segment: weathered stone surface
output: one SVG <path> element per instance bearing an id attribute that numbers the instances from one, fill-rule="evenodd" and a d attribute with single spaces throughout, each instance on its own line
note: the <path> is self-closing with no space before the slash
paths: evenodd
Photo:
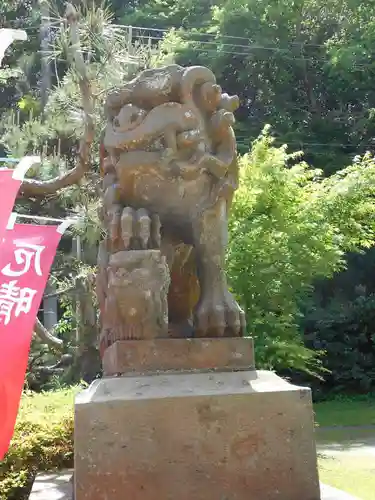
<path id="1" fill-rule="evenodd" d="M 139 373 L 175 370 L 195 370 L 236 369 L 249 370 L 254 369 L 254 360 L 253 341 L 249 338 L 214 338 L 212 339 L 164 339 L 116 342 L 105 351 L 103 359 L 103 369 L 106 376 L 128 373 Z"/>
<path id="2" fill-rule="evenodd" d="M 173 337 L 189 336 L 193 323 L 195 337 L 237 337 L 245 334 L 245 315 L 228 288 L 224 267 L 228 216 L 234 191 L 238 185 L 238 167 L 234 129 L 234 112 L 239 106 L 239 98 L 224 93 L 211 70 L 202 66 L 183 67 L 176 65 L 142 71 L 135 79 L 107 95 L 106 109 L 107 121 L 101 146 L 102 204 L 100 215 L 105 236 L 100 247 L 98 262 L 98 295 L 102 318 L 106 319 L 106 303 L 114 294 L 110 284 L 110 260 L 121 252 L 159 249 L 166 258 L 171 278 L 168 295 L 169 331 Z M 113 343 L 113 331 L 121 331 L 122 319 L 109 316 L 112 326 L 107 329 L 103 323 L 101 338 L 102 352 Z"/>
<path id="3" fill-rule="evenodd" d="M 98 381 L 77 397 L 75 409 L 75 464 L 76 500 L 225 500 L 320 500 L 314 439 L 311 397 L 308 389 L 295 387 L 270 372 L 235 372 L 179 374 L 109 378 Z"/>
<path id="4" fill-rule="evenodd" d="M 168 319 L 167 298 L 169 283 L 169 273 L 165 258 L 159 250 L 132 250 L 118 252 L 112 255 L 107 265 L 107 289 L 104 310 L 101 314 L 102 329 L 100 343 L 100 350 L 103 355 L 107 347 L 120 340 L 135 339 L 141 340 L 168 337 Z"/>

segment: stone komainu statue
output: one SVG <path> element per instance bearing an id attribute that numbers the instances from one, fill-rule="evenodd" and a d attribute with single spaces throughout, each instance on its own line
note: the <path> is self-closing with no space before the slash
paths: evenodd
<path id="1" fill-rule="evenodd" d="M 239 104 L 237 96 L 231 97 L 223 92 L 210 69 L 198 66 L 184 68 L 176 65 L 144 71 L 130 83 L 108 95 L 106 104 L 107 122 L 102 141 L 103 206 L 100 214 L 107 235 L 100 245 L 97 289 L 101 313 L 102 330 L 100 343 L 102 352 L 115 341 L 133 338 L 241 336 L 245 328 L 244 314 L 228 289 L 224 269 L 225 248 L 227 241 L 227 220 L 233 194 L 238 184 L 238 171 L 235 136 L 233 131 L 234 113 Z"/>

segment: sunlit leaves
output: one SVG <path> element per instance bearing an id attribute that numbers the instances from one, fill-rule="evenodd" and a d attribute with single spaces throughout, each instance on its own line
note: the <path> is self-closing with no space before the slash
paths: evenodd
<path id="1" fill-rule="evenodd" d="M 231 236 L 227 259 L 228 272 L 233 289 L 245 306 L 248 320 L 248 332 L 256 338 L 258 362 L 268 367 L 277 368 L 293 367 L 299 369 L 314 369 L 314 354 L 304 348 L 299 327 L 300 301 L 305 299 L 315 280 L 331 276 L 345 266 L 345 252 L 358 251 L 375 243 L 375 205 L 373 201 L 375 186 L 375 161 L 369 154 L 327 180 L 322 178 L 319 171 L 311 169 L 297 154 L 289 155 L 285 146 L 277 147 L 266 128 L 261 136 L 255 141 L 251 152 L 241 158 L 240 187 L 235 196 L 230 223 Z"/>

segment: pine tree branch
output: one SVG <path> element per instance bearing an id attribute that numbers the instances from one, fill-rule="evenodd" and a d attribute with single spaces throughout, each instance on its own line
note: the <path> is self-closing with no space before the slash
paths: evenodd
<path id="1" fill-rule="evenodd" d="M 43 196 L 55 194 L 57 191 L 78 183 L 90 169 L 90 155 L 92 143 L 94 139 L 93 100 L 93 96 L 85 62 L 82 54 L 78 24 L 78 17 L 77 12 L 73 5 L 67 3 L 66 15 L 66 19 L 69 26 L 74 63 L 79 77 L 79 85 L 81 93 L 85 124 L 83 136 L 80 142 L 77 163 L 75 167 L 67 173 L 47 181 L 25 180 L 22 185 L 19 194 L 26 196 Z"/>
<path id="2" fill-rule="evenodd" d="M 63 341 L 62 340 L 55 337 L 48 331 L 40 321 L 41 320 L 37 319 L 34 328 L 34 333 L 45 343 L 54 347 L 61 347 L 63 343 Z"/>
<path id="3" fill-rule="evenodd" d="M 59 290 L 57 290 L 54 292 L 47 294 L 44 295 L 44 299 L 50 298 L 53 297 L 57 297 L 61 295 L 65 294 L 75 289 L 75 287 L 73 286 L 71 287 L 67 287 L 63 289 Z"/>

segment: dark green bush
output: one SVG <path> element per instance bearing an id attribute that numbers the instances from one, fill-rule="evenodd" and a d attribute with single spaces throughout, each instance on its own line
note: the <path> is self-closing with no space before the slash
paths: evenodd
<path id="1" fill-rule="evenodd" d="M 316 395 L 338 393 L 367 393 L 375 389 L 375 294 L 365 296 L 358 296 L 353 300 L 336 300 L 323 307 L 317 307 L 306 313 L 304 321 L 305 341 L 308 348 L 322 350 L 326 353 L 322 358 L 323 365 L 328 371 L 324 376 L 324 381 L 313 381 Z"/>

